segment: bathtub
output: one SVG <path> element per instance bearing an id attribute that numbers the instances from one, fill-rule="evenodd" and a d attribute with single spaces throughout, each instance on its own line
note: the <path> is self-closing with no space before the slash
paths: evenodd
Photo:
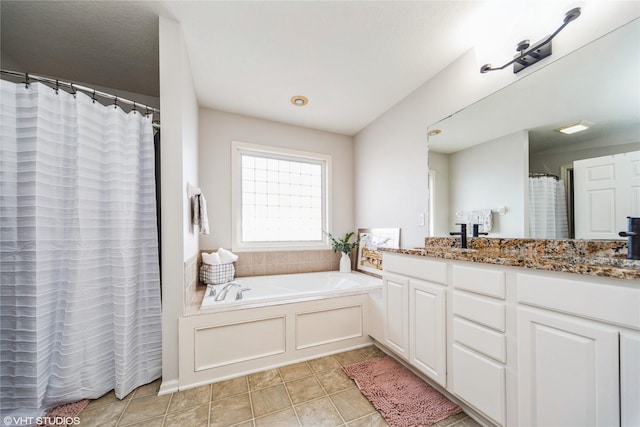
<path id="1" fill-rule="evenodd" d="M 240 285 L 251 290 L 243 292 L 243 300 L 235 301 L 236 289 L 230 289 L 224 301 L 214 301 L 213 297 L 204 295 L 199 314 L 179 317 L 179 390 L 186 389 L 362 347 L 372 344 L 369 309 L 371 295 L 381 293 L 382 283 L 381 279 L 359 273 L 321 272 L 237 278 Z M 219 290 L 223 285 L 215 285 Z"/>
<path id="2" fill-rule="evenodd" d="M 224 301 L 217 301 L 210 291 L 213 287 L 218 295 L 225 285 L 209 285 L 201 304 L 201 310 L 218 309 L 229 309 L 278 302 L 288 302 L 312 299 L 320 297 L 325 298 L 365 292 L 376 289 L 381 289 L 381 279 L 355 272 L 345 273 L 334 271 L 321 272 L 245 277 L 238 278 L 233 281 L 245 288 L 251 289 L 242 292 L 242 300 L 235 300 L 238 292 L 238 287 L 230 288 Z"/>

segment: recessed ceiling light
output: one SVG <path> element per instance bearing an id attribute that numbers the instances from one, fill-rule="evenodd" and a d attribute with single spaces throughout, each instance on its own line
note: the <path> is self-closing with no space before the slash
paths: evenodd
<path id="1" fill-rule="evenodd" d="M 435 136 L 439 135 L 442 131 L 439 129 L 434 129 L 428 132 L 428 136 Z"/>
<path id="2" fill-rule="evenodd" d="M 294 96 L 291 98 L 291 102 L 293 105 L 301 107 L 307 105 L 308 101 L 308 100 L 306 97 L 302 96 Z"/>
<path id="3" fill-rule="evenodd" d="M 555 131 L 566 134 L 571 134 L 583 131 L 589 128 L 594 123 L 587 121 L 582 121 L 556 129 L 555 130 Z"/>

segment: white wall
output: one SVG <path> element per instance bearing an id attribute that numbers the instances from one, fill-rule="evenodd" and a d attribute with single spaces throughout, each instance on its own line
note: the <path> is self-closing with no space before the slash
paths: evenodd
<path id="1" fill-rule="evenodd" d="M 450 231 L 455 231 L 458 220 L 454 215 L 459 211 L 470 211 L 480 209 L 497 209 L 502 206 L 506 206 L 508 212 L 504 215 L 493 214 L 493 228 L 488 237 L 505 237 L 516 238 L 528 236 L 527 196 L 528 182 L 528 132 L 520 131 L 452 154 L 449 159 L 450 211 L 449 223 Z"/>
<path id="2" fill-rule="evenodd" d="M 428 126 L 485 97 L 497 90 L 537 70 L 637 17 L 639 13 L 638 2 L 594 2 L 583 9 L 583 15 L 573 23 L 554 40 L 553 55 L 538 64 L 515 75 L 509 70 L 484 74 L 479 73 L 480 65 L 474 51 L 469 51 L 394 106 L 356 135 L 354 139 L 356 200 L 355 211 L 355 227 L 402 227 L 402 247 L 422 246 L 428 228 L 418 226 L 418 215 L 428 210 L 427 130 Z M 550 17 L 547 25 L 552 29 L 556 28 L 559 17 Z M 504 58 L 495 58 L 496 65 L 509 59 L 513 52 L 505 52 Z M 520 40 L 514 40 L 514 45 Z"/>
<path id="3" fill-rule="evenodd" d="M 628 135 L 630 138 L 621 141 L 614 138 L 607 138 L 603 140 L 593 141 L 588 141 L 578 144 L 574 144 L 557 149 L 530 154 L 530 172 L 549 173 L 557 176 L 561 175 L 560 168 L 562 165 L 569 164 L 576 160 L 580 160 L 640 150 L 640 132 L 634 130 L 632 135 Z"/>
<path id="4" fill-rule="evenodd" d="M 163 317 L 162 321 L 163 353 L 163 365 L 161 393 L 175 391 L 178 384 L 178 319 L 183 313 L 184 283 L 184 261 L 192 257 L 198 250 L 198 236 L 189 230 L 190 219 L 186 188 L 187 180 L 197 186 L 197 130 L 198 126 L 197 103 L 193 86 L 189 62 L 185 48 L 180 23 L 160 16 L 159 23 L 160 51 L 160 83 L 162 122 L 161 140 L 162 196 L 161 204 L 162 212 L 162 275 Z"/>
<path id="5" fill-rule="evenodd" d="M 434 208 L 435 214 L 433 220 L 434 228 L 430 236 L 446 236 L 451 231 L 456 231 L 451 228 L 449 219 L 451 214 L 449 210 L 450 201 L 449 174 L 450 174 L 449 167 L 450 156 L 447 154 L 431 152 L 429 155 L 429 170 L 434 173 L 434 189 L 431 191 L 434 198 Z"/>
<path id="6" fill-rule="evenodd" d="M 331 233 L 340 236 L 349 231 L 354 231 L 354 220 L 353 145 L 352 138 L 347 136 L 214 110 L 202 108 L 199 111 L 199 183 L 208 204 L 210 235 L 200 235 L 200 248 L 205 249 L 214 249 L 220 247 L 230 248 L 232 243 L 231 222 L 231 142 L 236 141 L 328 154 L 332 156 L 332 218 Z"/>

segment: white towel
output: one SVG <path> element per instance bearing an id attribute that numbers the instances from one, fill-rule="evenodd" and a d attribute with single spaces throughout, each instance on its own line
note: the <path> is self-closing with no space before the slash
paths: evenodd
<path id="1" fill-rule="evenodd" d="M 223 248 L 219 248 L 217 252 L 220 258 L 220 262 L 223 264 L 230 263 L 237 261 L 238 257 L 237 255 Z"/>
<path id="2" fill-rule="evenodd" d="M 206 204 L 206 200 L 202 194 L 198 194 L 191 197 L 192 211 L 192 223 L 194 227 L 198 227 L 201 234 L 209 235 L 209 227 L 207 209 Z"/>
<path id="3" fill-rule="evenodd" d="M 483 210 L 474 210 L 469 213 L 467 221 L 469 225 L 469 228 L 471 228 L 473 224 L 480 224 L 479 231 L 482 232 L 490 232 L 492 228 L 492 213 L 491 209 L 485 209 Z"/>
<path id="4" fill-rule="evenodd" d="M 202 262 L 205 264 L 213 265 L 217 265 L 221 264 L 221 260 L 219 255 L 217 253 L 213 252 L 211 253 L 202 253 Z"/>
<path id="5" fill-rule="evenodd" d="M 481 224 L 479 231 L 484 232 L 490 232 L 492 228 L 492 213 L 491 209 L 487 209 L 478 211 L 477 219 L 479 224 Z"/>

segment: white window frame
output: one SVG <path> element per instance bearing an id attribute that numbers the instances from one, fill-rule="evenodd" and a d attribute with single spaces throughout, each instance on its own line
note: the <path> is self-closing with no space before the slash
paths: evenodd
<path id="1" fill-rule="evenodd" d="M 273 242 L 242 242 L 242 186 L 241 171 L 242 167 L 241 160 L 243 153 L 272 156 L 279 156 L 295 160 L 295 158 L 324 162 L 324 180 L 323 185 L 324 189 L 323 230 L 330 230 L 331 224 L 331 209 L 332 191 L 331 178 L 332 174 L 331 155 L 249 143 L 237 141 L 231 141 L 231 157 L 232 163 L 231 167 L 232 197 L 232 250 L 240 252 L 260 250 L 264 251 L 287 250 L 304 250 L 327 249 L 331 248 L 327 238 L 323 233 L 321 241 L 295 241 Z"/>

